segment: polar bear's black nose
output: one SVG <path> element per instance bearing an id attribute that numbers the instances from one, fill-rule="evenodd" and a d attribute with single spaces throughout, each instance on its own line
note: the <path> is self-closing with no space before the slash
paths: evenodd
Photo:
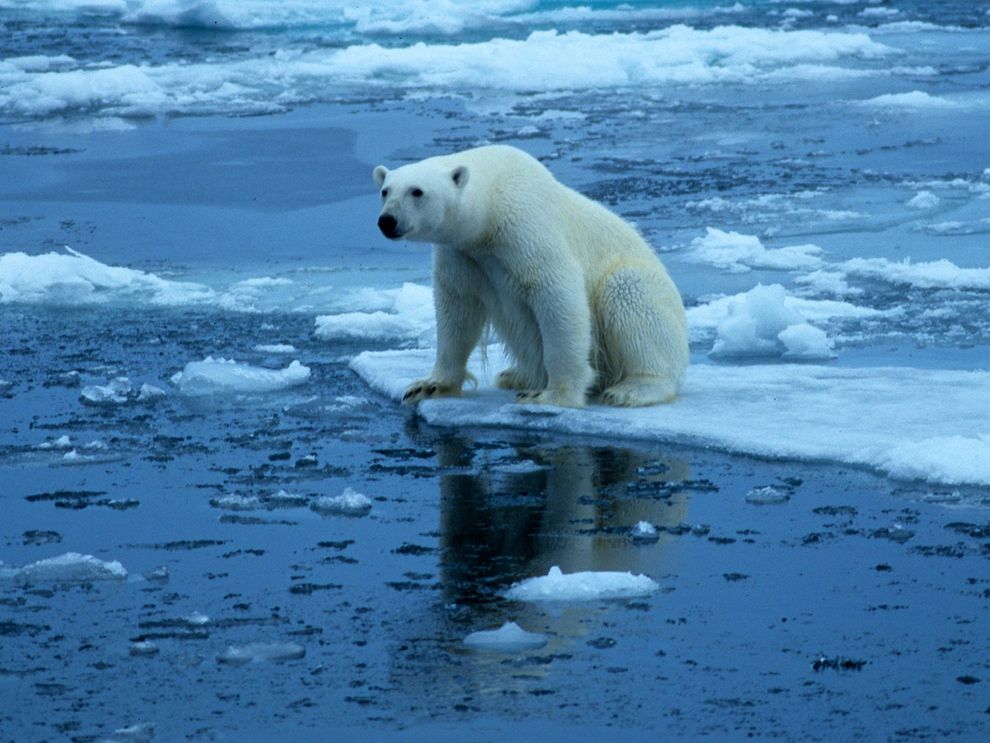
<path id="1" fill-rule="evenodd" d="M 393 239 L 398 236 L 396 232 L 397 228 L 397 221 L 392 215 L 384 214 L 379 217 L 378 224 L 380 230 L 388 238 Z"/>

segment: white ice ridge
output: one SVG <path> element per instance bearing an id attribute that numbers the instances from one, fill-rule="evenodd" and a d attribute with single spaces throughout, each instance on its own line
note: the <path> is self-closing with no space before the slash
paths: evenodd
<path id="1" fill-rule="evenodd" d="M 37 561 L 23 567 L 13 575 L 17 582 L 25 584 L 48 583 L 75 583 L 108 580 L 124 580 L 127 576 L 127 571 L 119 561 L 103 561 L 91 555 L 70 552 L 62 555 Z"/>
<path id="2" fill-rule="evenodd" d="M 182 394 L 192 396 L 242 394 L 257 394 L 282 390 L 306 383 L 310 377 L 310 369 L 294 359 L 286 369 L 275 370 L 253 366 L 228 359 L 208 357 L 202 361 L 188 362 L 182 371 L 178 372 L 171 377 L 171 381 Z"/>
<path id="3" fill-rule="evenodd" d="M 353 297 L 354 301 L 363 305 L 362 309 L 373 308 L 369 311 L 357 311 L 317 316 L 315 334 L 319 339 L 328 340 L 355 338 L 392 339 L 429 345 L 435 334 L 434 325 L 435 319 L 432 290 L 428 287 L 406 282 L 397 290 L 367 290 Z"/>
<path id="4" fill-rule="evenodd" d="M 558 566 L 554 566 L 549 571 L 548 575 L 526 579 L 514 585 L 505 592 L 505 597 L 511 600 L 532 602 L 555 601 L 567 602 L 640 597 L 650 595 L 659 590 L 659 585 L 649 577 L 628 572 L 586 571 L 564 574 Z"/>
<path id="5" fill-rule="evenodd" d="M 464 645 L 474 650 L 511 653 L 538 649 L 543 647 L 549 642 L 545 634 L 527 632 L 514 622 L 507 622 L 496 630 L 484 630 L 471 633 L 463 640 Z"/>
<path id="6" fill-rule="evenodd" d="M 754 268 L 782 270 L 811 270 L 821 267 L 823 262 L 821 258 L 822 248 L 811 244 L 791 246 L 774 249 L 766 249 L 759 237 L 708 227 L 706 236 L 693 239 L 686 256 L 689 260 L 708 264 L 736 273 L 749 271 Z"/>
<path id="7" fill-rule="evenodd" d="M 489 347 L 485 365 L 476 353 L 469 366 L 479 380 L 479 389 L 461 397 L 423 401 L 417 411 L 430 424 L 453 427 L 494 426 L 602 436 L 617 439 L 668 440 L 764 457 L 845 463 L 869 467 L 895 478 L 947 484 L 990 485 L 990 372 L 886 367 L 847 368 L 813 365 L 768 365 L 734 366 L 695 364 L 689 368 L 683 392 L 673 404 L 628 410 L 594 405 L 581 410 L 518 405 L 511 393 L 493 388 L 492 376 L 509 364 L 499 347 Z M 433 366 L 434 350 L 414 349 L 361 353 L 350 365 L 372 387 L 398 402 L 410 382 L 425 377 Z"/>
<path id="8" fill-rule="evenodd" d="M 434 89 L 542 91 L 666 85 L 761 84 L 888 74 L 868 62 L 897 53 L 893 48 L 872 40 L 867 33 L 775 30 L 729 26 L 700 29 L 677 25 L 644 33 L 591 34 L 579 32 L 535 31 L 524 39 L 502 38 L 463 44 L 421 43 L 403 46 L 358 44 L 342 49 L 293 49 L 231 61 L 173 62 L 161 65 L 92 65 L 63 56 L 50 58 L 12 58 L 0 61 L 0 113 L 17 116 L 44 116 L 63 111 L 82 110 L 124 115 L 149 115 L 169 111 L 202 112 L 277 110 L 296 103 L 317 100 L 335 85 L 388 86 Z"/>
<path id="9" fill-rule="evenodd" d="M 205 303 L 215 300 L 215 292 L 200 284 L 165 280 L 151 273 L 124 267 L 106 265 L 66 246 L 65 253 L 50 252 L 40 255 L 29 255 L 20 252 L 0 254 L 0 304 L 17 303 L 68 305 L 95 304 L 110 301 L 145 301 L 154 305 L 181 305 Z"/>

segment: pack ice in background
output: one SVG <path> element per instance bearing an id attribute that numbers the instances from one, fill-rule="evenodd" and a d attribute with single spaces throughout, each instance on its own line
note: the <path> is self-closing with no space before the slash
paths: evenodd
<path id="1" fill-rule="evenodd" d="M 500 2 L 184 2 L 177 0 L 0 0 L 0 708 L 0 730 L 13 739 L 337 738 L 536 737 L 852 736 L 988 737 L 990 561 L 990 3 L 832 0 L 632 3 Z M 644 410 L 531 408 L 490 386 L 503 361 L 496 338 L 473 363 L 480 387 L 406 411 L 397 402 L 407 382 L 429 372 L 436 343 L 427 249 L 388 242 L 378 234 L 374 163 L 396 165 L 487 143 L 510 143 L 540 158 L 559 179 L 635 222 L 679 286 L 687 305 L 693 360 L 679 400 Z"/>

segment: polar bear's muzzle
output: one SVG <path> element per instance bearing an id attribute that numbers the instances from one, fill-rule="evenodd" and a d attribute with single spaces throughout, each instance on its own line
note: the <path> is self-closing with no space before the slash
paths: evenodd
<path id="1" fill-rule="evenodd" d="M 378 226 L 384 236 L 390 239 L 397 239 L 403 236 L 398 231 L 398 223 L 395 217 L 389 214 L 382 214 L 378 220 Z"/>

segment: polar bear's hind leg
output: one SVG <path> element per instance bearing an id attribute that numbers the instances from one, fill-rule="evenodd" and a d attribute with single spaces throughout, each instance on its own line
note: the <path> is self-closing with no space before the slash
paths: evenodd
<path id="1" fill-rule="evenodd" d="M 603 285 L 598 304 L 598 347 L 596 357 L 602 364 L 599 373 L 603 388 L 599 397 L 603 403 L 616 406 L 645 406 L 668 402 L 675 398 L 680 388 L 688 361 L 688 350 L 684 312 L 679 298 L 668 277 L 659 274 L 648 267 L 624 267 L 609 275 Z"/>

